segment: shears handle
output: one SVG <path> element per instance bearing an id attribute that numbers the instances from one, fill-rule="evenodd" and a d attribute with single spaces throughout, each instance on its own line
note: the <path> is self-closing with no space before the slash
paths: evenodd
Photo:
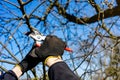
<path id="1" fill-rule="evenodd" d="M 67 48 L 63 49 L 69 52 L 73 52 L 74 51 L 70 48 L 66 47 Z"/>

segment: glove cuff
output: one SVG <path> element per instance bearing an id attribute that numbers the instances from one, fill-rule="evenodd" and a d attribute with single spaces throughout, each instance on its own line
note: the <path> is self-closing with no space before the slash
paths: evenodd
<path id="1" fill-rule="evenodd" d="M 49 67 L 53 64 L 60 61 L 64 61 L 61 59 L 61 56 L 50 56 L 46 58 L 44 62 L 44 64 L 48 66 Z"/>
<path id="2" fill-rule="evenodd" d="M 16 64 L 15 67 L 18 67 L 22 72 L 22 67 L 18 64 Z"/>
<path id="3" fill-rule="evenodd" d="M 24 73 L 24 72 L 28 71 L 26 70 L 28 69 L 24 68 L 28 66 L 24 65 L 24 62 L 18 64 L 15 66 L 19 66 L 19 67 L 22 72 L 23 75 Z"/>

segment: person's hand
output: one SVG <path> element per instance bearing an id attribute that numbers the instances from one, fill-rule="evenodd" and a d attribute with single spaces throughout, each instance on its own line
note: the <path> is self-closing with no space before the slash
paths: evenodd
<path id="1" fill-rule="evenodd" d="M 41 46 L 42 47 L 36 48 L 35 53 L 39 58 L 41 61 L 45 61 L 45 59 L 49 56 L 62 56 L 65 48 L 66 47 L 66 43 L 57 37 L 55 36 L 49 36 L 51 35 L 47 36 L 45 40 Z"/>
<path id="2" fill-rule="evenodd" d="M 34 46 L 31 50 L 22 61 L 18 64 L 21 68 L 22 72 L 23 73 L 31 69 L 36 66 L 39 62 L 45 61 L 46 58 L 50 56 L 62 56 L 64 51 L 65 46 L 66 48 L 66 43 L 60 39 L 55 36 L 49 36 L 51 35 L 47 36 L 45 40 L 41 46 L 42 47 L 35 47 L 34 49 Z"/>
<path id="3" fill-rule="evenodd" d="M 25 57 L 17 66 L 19 66 L 22 72 L 23 73 L 29 70 L 30 70 L 37 65 L 40 61 L 40 60 L 36 54 L 35 55 L 35 51 L 36 47 L 34 45 L 31 50 L 29 52 Z"/>

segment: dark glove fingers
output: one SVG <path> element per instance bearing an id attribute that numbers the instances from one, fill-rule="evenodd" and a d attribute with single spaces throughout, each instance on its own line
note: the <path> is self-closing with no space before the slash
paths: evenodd
<path id="1" fill-rule="evenodd" d="M 48 41 L 47 45 L 52 48 L 56 47 L 54 46 L 61 48 L 63 51 L 65 47 L 66 48 L 67 45 L 66 44 L 64 41 L 56 36 L 54 36 L 48 35 L 46 39 L 47 43 Z"/>
<path id="2" fill-rule="evenodd" d="M 50 35 L 46 36 L 45 41 L 49 41 L 52 37 L 53 36 Z"/>
<path id="3" fill-rule="evenodd" d="M 56 36 L 54 36 L 48 35 L 45 40 L 41 46 L 42 47 L 36 48 L 35 53 L 41 60 L 42 61 L 43 61 L 49 56 L 57 56 L 60 55 L 61 57 L 64 51 L 65 46 L 66 48 L 66 43 Z"/>

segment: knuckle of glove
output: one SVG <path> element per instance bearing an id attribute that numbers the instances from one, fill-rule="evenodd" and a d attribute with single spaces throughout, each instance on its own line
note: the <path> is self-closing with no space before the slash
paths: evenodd
<path id="1" fill-rule="evenodd" d="M 54 36 L 51 35 L 47 35 L 45 39 L 47 41 L 48 41 Z"/>

